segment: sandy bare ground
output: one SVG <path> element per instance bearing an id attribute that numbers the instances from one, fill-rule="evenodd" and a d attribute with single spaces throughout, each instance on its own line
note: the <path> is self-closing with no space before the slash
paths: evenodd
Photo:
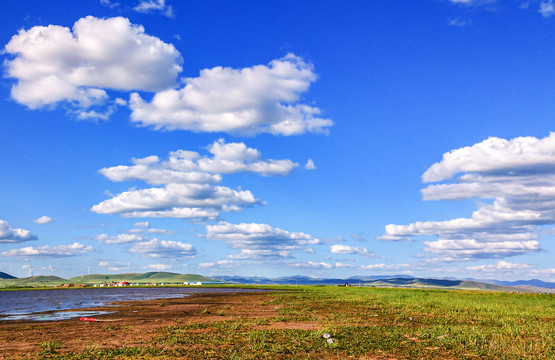
<path id="1" fill-rule="evenodd" d="M 26 359 L 41 358 L 40 351 L 49 343 L 59 342 L 57 354 L 76 353 L 88 348 L 110 348 L 152 345 L 152 340 L 165 326 L 180 326 L 192 323 L 200 323 L 226 320 L 268 318 L 278 316 L 273 306 L 264 305 L 267 293 L 229 293 L 227 294 L 197 294 L 186 298 L 128 302 L 120 302 L 118 307 L 83 309 L 97 311 L 115 311 L 114 313 L 96 316 L 94 318 L 106 321 L 87 322 L 76 319 L 57 321 L 0 321 L 0 359 Z M 315 323 L 270 322 L 256 326 L 261 329 L 318 329 L 319 325 Z"/>

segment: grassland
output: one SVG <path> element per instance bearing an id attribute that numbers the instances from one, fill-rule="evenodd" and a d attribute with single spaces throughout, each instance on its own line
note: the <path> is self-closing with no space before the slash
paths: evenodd
<path id="1" fill-rule="evenodd" d="M 134 273 L 112 274 L 108 275 L 100 274 L 85 275 L 67 279 L 71 282 L 83 284 L 95 284 L 107 282 L 114 282 L 125 281 L 144 284 L 145 283 L 174 283 L 193 282 L 214 281 L 201 275 L 193 274 L 182 274 L 167 272 L 149 272 L 147 273 Z"/>
<path id="2" fill-rule="evenodd" d="M 97 274 L 85 275 L 67 279 L 54 276 L 35 276 L 23 278 L 4 279 L 0 279 L 0 289 L 13 288 L 51 287 L 72 283 L 77 284 L 87 284 L 87 285 L 125 281 L 138 284 L 155 283 L 166 283 L 179 284 L 185 282 L 208 282 L 213 280 L 201 275 L 193 274 L 182 274 L 166 272 L 150 272 L 146 273 L 134 273 L 112 274 Z"/>
<path id="3" fill-rule="evenodd" d="M 123 308 L 116 313 L 105 316 L 122 320 L 109 323 L 85 324 L 74 319 L 50 326 L 43 323 L 0 324 L 0 336 L 7 338 L 6 346 L 31 349 L 20 356 L 7 347 L 0 349 L 0 353 L 12 354 L 14 358 L 93 359 L 179 358 L 195 359 L 555 359 L 555 296 L 548 294 L 513 294 L 494 292 L 378 288 L 358 288 L 305 286 L 267 293 L 203 296 L 152 302 Z M 16 344 L 22 336 L 35 339 L 33 344 Z M 329 334 L 331 340 L 324 339 L 324 334 Z"/>

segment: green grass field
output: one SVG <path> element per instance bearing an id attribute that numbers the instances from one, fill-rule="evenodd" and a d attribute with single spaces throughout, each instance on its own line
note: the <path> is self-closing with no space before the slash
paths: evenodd
<path id="1" fill-rule="evenodd" d="M 0 289 L 21 288 L 53 287 L 71 283 L 78 284 L 87 284 L 87 285 L 125 281 L 141 284 L 152 283 L 160 283 L 181 284 L 184 282 L 202 282 L 211 281 L 213 280 L 198 274 L 183 274 L 164 272 L 149 272 L 147 273 L 102 274 L 97 274 L 85 275 L 67 279 L 54 276 L 35 276 L 23 278 L 7 279 L 0 279 Z"/>
<path id="2" fill-rule="evenodd" d="M 112 349 L 89 348 L 82 352 L 62 357 L 78 359 L 172 358 L 205 359 L 555 359 L 555 296 L 547 294 L 514 294 L 494 292 L 378 288 L 322 287 L 306 286 L 264 294 L 259 306 L 268 309 L 268 315 L 261 318 L 234 316 L 226 317 L 229 308 L 223 304 L 206 310 L 207 314 L 220 315 L 213 321 L 188 322 L 185 317 L 182 324 L 156 329 L 150 339 L 145 339 L 143 346 Z M 298 329 L 289 325 L 310 323 L 319 325 L 314 329 Z M 330 344 L 323 337 L 325 333 L 331 336 Z"/>

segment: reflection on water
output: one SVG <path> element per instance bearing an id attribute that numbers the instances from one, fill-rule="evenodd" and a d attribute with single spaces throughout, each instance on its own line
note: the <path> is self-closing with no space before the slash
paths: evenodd
<path id="1" fill-rule="evenodd" d="M 0 316 L 0 320 L 19 320 L 42 321 L 55 321 L 71 319 L 71 318 L 96 316 L 106 314 L 112 313 L 114 312 L 100 311 L 57 311 L 57 312 L 26 314 Z"/>
<path id="2" fill-rule="evenodd" d="M 126 301 L 149 300 L 184 297 L 197 293 L 211 293 L 232 292 L 261 291 L 252 289 L 200 288 L 192 288 L 180 287 L 176 288 L 166 287 L 136 288 L 129 287 L 125 288 L 95 288 L 73 289 L 32 290 L 10 291 L 0 291 L 0 320 L 57 320 L 83 316 L 84 312 L 68 312 L 64 310 L 90 308 L 104 306 L 113 306 L 112 302 Z M 99 311 L 93 314 L 98 315 Z"/>

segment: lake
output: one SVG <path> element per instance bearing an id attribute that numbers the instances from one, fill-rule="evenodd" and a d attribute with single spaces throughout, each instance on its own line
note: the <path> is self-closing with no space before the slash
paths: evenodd
<path id="1" fill-rule="evenodd" d="M 0 291 L 0 320 L 61 320 L 76 317 L 98 315 L 107 312 L 73 311 L 66 311 L 88 308 L 113 306 L 113 302 L 163 299 L 185 297 L 192 294 L 205 293 L 215 293 L 261 291 L 254 289 L 221 288 L 157 287 L 138 288 L 130 287 L 115 287 L 111 288 L 58 289 L 41 290 Z"/>

